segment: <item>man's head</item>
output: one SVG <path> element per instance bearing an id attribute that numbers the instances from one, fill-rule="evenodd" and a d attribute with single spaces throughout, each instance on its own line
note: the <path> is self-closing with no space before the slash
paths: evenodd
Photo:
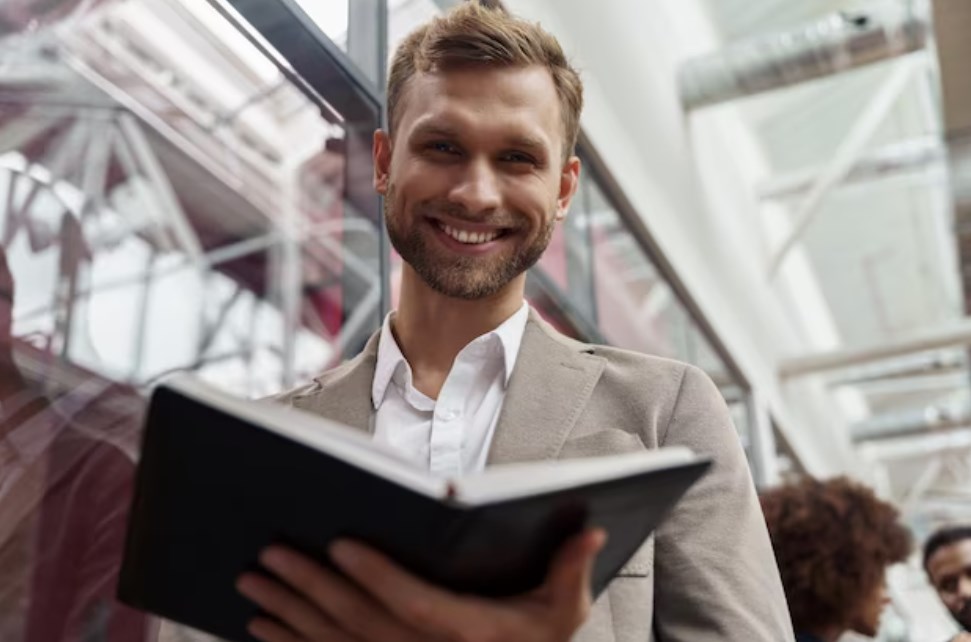
<path id="1" fill-rule="evenodd" d="M 931 581 L 942 601 L 954 617 L 966 631 L 971 631 L 971 525 L 944 528 L 935 533 L 925 542 L 923 555 L 924 567 Z"/>
<path id="2" fill-rule="evenodd" d="M 386 197 L 385 212 L 389 235 L 397 252 L 429 287 L 449 297 L 478 300 L 500 292 L 540 258 L 548 243 L 556 221 L 564 218 L 577 184 L 580 162 L 572 155 L 577 136 L 582 99 L 582 84 L 555 39 L 538 26 L 470 1 L 411 33 L 399 47 L 391 65 L 388 87 L 389 132 L 376 132 L 374 147 L 376 190 Z"/>

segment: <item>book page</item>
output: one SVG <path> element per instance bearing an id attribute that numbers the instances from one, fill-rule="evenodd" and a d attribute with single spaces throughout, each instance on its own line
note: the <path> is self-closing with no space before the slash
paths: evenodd
<path id="1" fill-rule="evenodd" d="M 483 472 L 453 480 L 455 502 L 468 505 L 481 505 L 546 493 L 630 476 L 654 470 L 676 467 L 699 460 L 687 447 L 671 447 L 662 449 L 600 457 L 563 460 L 549 460 L 512 464 L 490 468 Z"/>

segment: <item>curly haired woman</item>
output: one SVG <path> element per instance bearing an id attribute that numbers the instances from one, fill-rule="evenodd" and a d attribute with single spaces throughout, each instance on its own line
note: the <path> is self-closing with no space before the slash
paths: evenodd
<path id="1" fill-rule="evenodd" d="M 843 477 L 823 481 L 809 479 L 765 492 L 761 497 L 762 505 L 788 601 L 797 642 L 833 642 L 848 630 L 867 636 L 876 636 L 882 610 L 888 602 L 885 577 L 888 566 L 905 560 L 911 549 L 911 535 L 899 521 L 899 513 L 893 506 L 878 499 L 869 488 Z"/>

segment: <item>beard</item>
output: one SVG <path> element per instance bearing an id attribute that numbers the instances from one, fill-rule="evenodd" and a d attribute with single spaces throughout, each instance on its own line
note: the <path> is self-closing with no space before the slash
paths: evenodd
<path id="1" fill-rule="evenodd" d="M 966 600 L 957 611 L 951 613 L 966 632 L 971 632 L 971 600 Z"/>
<path id="2" fill-rule="evenodd" d="M 503 234 L 517 234 L 523 229 L 514 215 L 500 213 L 486 221 L 477 220 L 461 206 L 439 200 L 425 202 L 416 206 L 409 223 L 397 200 L 394 186 L 390 185 L 384 203 L 385 222 L 391 244 L 401 257 L 430 288 L 445 296 L 467 300 L 477 300 L 494 295 L 521 274 L 536 264 L 549 244 L 555 225 L 553 215 L 547 218 L 535 239 L 527 244 L 514 246 L 510 252 L 496 253 L 490 256 L 462 256 L 448 251 L 430 239 L 430 233 L 424 229 L 425 221 L 431 214 L 446 214 L 455 219 L 485 223 L 504 228 Z"/>

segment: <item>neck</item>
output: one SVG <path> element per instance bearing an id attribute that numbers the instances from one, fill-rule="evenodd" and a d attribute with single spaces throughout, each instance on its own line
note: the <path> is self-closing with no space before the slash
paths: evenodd
<path id="1" fill-rule="evenodd" d="M 836 642 L 844 632 L 844 628 L 836 626 L 830 626 L 832 627 L 819 628 L 821 629 L 808 630 L 807 633 L 811 634 L 823 642 Z"/>
<path id="2" fill-rule="evenodd" d="M 496 328 L 516 312 L 524 302 L 525 274 L 519 276 L 494 295 L 477 300 L 467 300 L 448 297 L 432 289 L 406 264 L 403 269 L 401 282 L 400 303 L 394 319 L 393 330 L 400 349 L 411 367 L 416 388 L 432 398 L 436 398 L 457 354 L 472 340 Z"/>

